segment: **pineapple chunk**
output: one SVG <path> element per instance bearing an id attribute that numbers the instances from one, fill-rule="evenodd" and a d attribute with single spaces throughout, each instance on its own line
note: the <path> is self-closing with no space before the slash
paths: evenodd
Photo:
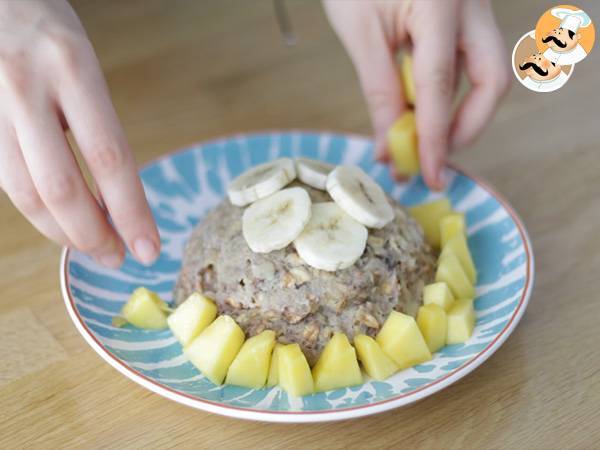
<path id="1" fill-rule="evenodd" d="M 217 314 L 217 307 L 213 301 L 196 292 L 192 294 L 181 304 L 177 308 L 167 319 L 168 325 L 174 335 L 182 345 L 185 347 L 207 327 L 215 318 Z"/>
<path id="2" fill-rule="evenodd" d="M 465 217 L 463 213 L 454 212 L 444 217 L 440 220 L 440 231 L 441 243 L 442 249 L 450 239 L 457 235 L 466 236 L 466 226 Z"/>
<path id="3" fill-rule="evenodd" d="M 445 198 L 420 205 L 419 205 L 408 208 L 410 215 L 420 224 L 423 229 L 426 241 L 434 248 L 438 249 L 440 246 L 441 238 L 439 221 L 445 216 L 451 213 L 451 206 L 449 200 Z"/>
<path id="4" fill-rule="evenodd" d="M 215 384 L 220 385 L 225 377 L 228 369 L 230 365 L 238 353 L 244 341 L 244 333 L 237 323 L 230 316 L 224 315 L 219 317 L 210 325 L 184 349 L 185 354 L 196 367 L 208 378 Z"/>
<path id="5" fill-rule="evenodd" d="M 283 345 L 279 352 L 279 383 L 282 389 L 292 396 L 301 396 L 313 393 L 314 389 L 311 371 L 308 363 L 298 344 Z"/>
<path id="6" fill-rule="evenodd" d="M 352 386 L 362 383 L 362 375 L 358 363 L 355 350 L 344 333 L 335 333 L 323 350 L 317 362 L 312 370 L 312 374 L 314 382 L 314 387 L 317 392 Z"/>
<path id="7" fill-rule="evenodd" d="M 436 282 L 446 282 L 455 298 L 474 298 L 475 294 L 475 290 L 458 259 L 454 253 L 447 252 L 447 253 L 441 256 L 439 260 L 435 278 Z"/>
<path id="8" fill-rule="evenodd" d="M 430 360 L 432 356 L 422 335 L 413 317 L 396 311 L 392 311 L 375 339 L 379 344 L 384 352 L 402 369 Z"/>
<path id="9" fill-rule="evenodd" d="M 143 287 L 139 287 L 133 293 L 122 309 L 122 314 L 126 321 L 137 327 L 145 329 L 162 329 L 167 328 L 167 317 L 166 313 L 168 306 L 165 302 L 161 300 L 157 294 Z"/>
<path id="10" fill-rule="evenodd" d="M 465 236 L 463 235 L 457 235 L 450 239 L 444 246 L 440 255 L 440 259 L 444 254 L 453 253 L 458 259 L 471 284 L 475 284 L 477 279 L 477 272 L 470 253 Z"/>
<path id="11" fill-rule="evenodd" d="M 445 282 L 437 282 L 425 286 L 423 292 L 423 303 L 426 305 L 432 304 L 436 304 L 443 308 L 447 312 L 452 306 L 454 302 L 454 297 L 448 286 Z"/>
<path id="12" fill-rule="evenodd" d="M 473 300 L 469 299 L 462 299 L 457 301 L 451 310 L 447 313 L 447 344 L 456 344 L 466 342 L 472 335 L 476 319 L 473 303 Z"/>
<path id="13" fill-rule="evenodd" d="M 420 307 L 417 317 L 417 323 L 422 334 L 429 349 L 432 353 L 437 351 L 441 348 L 445 346 L 446 342 L 447 326 L 447 319 L 445 310 L 437 304 L 431 304 Z"/>
<path id="14" fill-rule="evenodd" d="M 279 382 L 279 357 L 280 349 L 285 345 L 276 343 L 274 348 L 272 354 L 269 372 L 268 378 L 266 383 L 268 387 L 276 386 Z"/>
<path id="15" fill-rule="evenodd" d="M 379 380 L 385 380 L 397 371 L 398 367 L 383 351 L 377 342 L 372 338 L 366 335 L 359 335 L 354 338 L 354 342 L 358 356 L 367 374 L 374 379 Z"/>
<path id="16" fill-rule="evenodd" d="M 398 174 L 408 176 L 416 175 L 420 169 L 418 149 L 418 144 L 415 117 L 413 111 L 407 111 L 395 121 L 388 131 L 387 138 L 388 148 Z"/>
<path id="17" fill-rule="evenodd" d="M 247 340 L 242 347 L 230 366 L 226 378 L 226 383 L 256 389 L 262 388 L 265 384 L 269 370 L 269 366 L 273 349 L 275 345 L 275 333 L 270 330 L 266 330 Z"/>
<path id="18" fill-rule="evenodd" d="M 415 92 L 416 92 L 414 83 L 412 57 L 409 53 L 403 53 L 402 57 L 401 66 L 401 76 L 403 88 L 403 92 L 407 103 L 411 105 L 415 105 L 416 97 Z"/>

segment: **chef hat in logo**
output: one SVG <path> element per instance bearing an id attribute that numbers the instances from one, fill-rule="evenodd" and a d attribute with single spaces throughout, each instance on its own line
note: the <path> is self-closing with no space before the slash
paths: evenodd
<path id="1" fill-rule="evenodd" d="M 585 28 L 591 24 L 591 19 L 584 11 L 580 10 L 573 10 L 565 8 L 554 8 L 551 10 L 551 14 L 561 20 L 560 27 L 564 29 L 569 30 L 576 33 L 580 27 Z"/>
<path id="2" fill-rule="evenodd" d="M 568 15 L 563 18 L 561 22 L 560 27 L 564 29 L 569 30 L 575 33 L 577 32 L 581 25 L 581 21 L 580 17 L 572 15 Z"/>

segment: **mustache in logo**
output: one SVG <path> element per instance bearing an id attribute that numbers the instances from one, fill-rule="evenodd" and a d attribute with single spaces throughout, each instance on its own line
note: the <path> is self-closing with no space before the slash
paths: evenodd
<path id="1" fill-rule="evenodd" d="M 544 43 L 549 43 L 547 42 L 553 41 L 557 46 L 561 48 L 565 48 L 567 44 L 562 42 L 557 38 L 554 36 L 550 35 L 542 39 L 543 44 Z"/>
<path id="2" fill-rule="evenodd" d="M 542 76 L 546 76 L 548 75 L 548 71 L 541 68 L 541 67 L 534 63 L 530 62 L 526 62 L 525 64 L 519 66 L 520 71 L 521 70 L 526 70 L 529 68 L 533 68 L 533 69 L 538 75 Z"/>

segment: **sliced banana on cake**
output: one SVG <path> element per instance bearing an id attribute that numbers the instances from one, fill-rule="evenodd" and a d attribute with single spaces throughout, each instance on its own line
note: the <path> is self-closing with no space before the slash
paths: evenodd
<path id="1" fill-rule="evenodd" d="M 294 241 L 294 245 L 299 256 L 309 265 L 320 270 L 333 271 L 349 267 L 360 258 L 364 251 L 368 235 L 366 228 L 347 214 L 334 202 L 312 204 L 311 218 L 302 232 Z"/>
<path id="2" fill-rule="evenodd" d="M 298 158 L 295 160 L 296 164 L 297 177 L 305 184 L 318 189 L 325 190 L 326 188 L 327 178 L 329 174 L 334 168 L 334 166 L 324 162 L 312 159 L 304 158 Z"/>
<path id="3" fill-rule="evenodd" d="M 335 202 L 350 216 L 367 227 L 382 228 L 394 218 L 394 212 L 382 188 L 360 168 L 352 166 L 339 166 L 329 174 L 326 187 L 328 192 Z"/>
<path id="4" fill-rule="evenodd" d="M 283 158 L 259 165 L 243 173 L 232 181 L 228 188 L 228 193 L 231 203 L 237 206 L 244 206 L 277 192 L 296 178 L 296 170 L 294 161 L 288 158 Z"/>
<path id="5" fill-rule="evenodd" d="M 284 248 L 298 237 L 309 221 L 311 214 L 311 200 L 306 190 L 298 187 L 292 187 L 277 192 L 250 205 L 244 212 L 242 219 L 242 229 L 243 235 L 251 250 L 257 253 L 265 253 Z"/>

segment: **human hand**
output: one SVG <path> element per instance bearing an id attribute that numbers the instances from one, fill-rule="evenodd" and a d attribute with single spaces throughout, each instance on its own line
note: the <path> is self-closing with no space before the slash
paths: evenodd
<path id="1" fill-rule="evenodd" d="M 385 142 L 388 129 L 407 107 L 398 75 L 395 55 L 402 46 L 412 46 L 413 68 L 417 101 L 415 106 L 421 170 L 426 183 L 433 189 L 444 188 L 443 168 L 449 151 L 462 148 L 472 142 L 490 120 L 498 102 L 509 86 L 509 76 L 503 42 L 494 19 L 489 0 L 471 0 L 363 1 L 347 2 L 332 0 L 324 0 L 325 10 L 332 25 L 348 52 L 356 68 L 361 86 L 366 99 L 374 128 L 377 159 L 389 160 Z M 470 83 L 470 89 L 455 112 L 453 106 L 459 71 L 464 68 Z"/>
<path id="2" fill-rule="evenodd" d="M 105 266 L 116 267 L 120 265 L 124 254 L 124 242 L 142 263 L 151 263 L 159 253 L 160 240 L 137 173 L 135 162 L 112 104 L 99 64 L 81 23 L 66 0 L 0 1 L 0 185 L 15 205 L 42 234 L 59 243 L 89 253 Z M 67 127 L 71 130 L 93 177 L 106 211 L 88 188 L 65 135 Z"/>

